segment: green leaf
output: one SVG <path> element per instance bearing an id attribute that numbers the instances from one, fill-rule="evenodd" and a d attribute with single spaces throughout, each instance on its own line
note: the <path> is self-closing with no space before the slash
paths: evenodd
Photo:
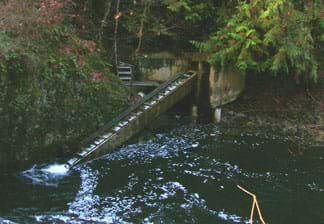
<path id="1" fill-rule="evenodd" d="M 244 25 L 242 25 L 238 26 L 235 30 L 235 32 L 240 33 L 238 32 L 247 31 L 250 29 L 248 27 Z"/>
<path id="2" fill-rule="evenodd" d="M 257 32 L 256 31 L 255 29 L 251 29 L 247 31 L 246 36 L 247 37 L 248 37 L 252 34 Z"/>

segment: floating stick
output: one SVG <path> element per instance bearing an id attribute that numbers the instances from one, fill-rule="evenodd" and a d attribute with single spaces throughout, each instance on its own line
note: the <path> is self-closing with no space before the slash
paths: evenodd
<path id="1" fill-rule="evenodd" d="M 244 192 L 252 197 L 253 199 L 252 207 L 250 217 L 250 224 L 253 224 L 253 219 L 255 207 L 256 207 L 258 212 L 259 218 L 262 224 L 265 224 L 265 222 L 263 218 L 259 204 L 257 200 L 257 199 L 256 195 L 248 191 L 242 187 L 238 185 L 237 186 L 238 188 Z"/>

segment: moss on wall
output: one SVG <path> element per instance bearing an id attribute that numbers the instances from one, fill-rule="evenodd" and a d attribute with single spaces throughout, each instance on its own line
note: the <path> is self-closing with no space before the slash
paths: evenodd
<path id="1" fill-rule="evenodd" d="M 82 139 L 111 119 L 127 106 L 127 92 L 119 79 L 112 74 L 110 66 L 105 60 L 95 42 L 81 39 L 66 26 L 61 25 L 54 28 L 41 30 L 41 38 L 36 41 L 11 35 L 0 31 L 1 42 L 0 47 L 0 166 L 17 161 L 23 161 L 33 159 L 44 153 L 49 157 L 58 153 L 65 153 L 76 148 Z"/>

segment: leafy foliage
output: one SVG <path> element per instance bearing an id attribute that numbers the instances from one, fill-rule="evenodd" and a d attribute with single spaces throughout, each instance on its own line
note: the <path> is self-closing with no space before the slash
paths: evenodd
<path id="1" fill-rule="evenodd" d="M 323 21 L 323 3 L 318 0 L 305 2 L 301 1 L 269 0 L 256 0 L 251 2 L 241 1 L 237 7 L 237 12 L 232 15 L 228 20 L 226 24 L 210 37 L 208 41 L 202 42 L 192 41 L 193 45 L 203 52 L 207 52 L 210 56 L 209 61 L 221 68 L 233 64 L 242 71 L 249 72 L 280 74 L 289 74 L 294 76 L 297 82 L 301 78 L 316 80 L 319 62 L 315 55 L 316 48 L 316 44 L 321 41 L 323 34 L 323 28 L 321 28 Z"/>
<path id="2" fill-rule="evenodd" d="M 93 79 L 92 74 L 93 69 L 88 64 L 80 69 L 76 58 L 62 55 L 49 56 L 45 61 L 44 65 L 40 67 L 38 72 L 32 71 L 28 67 L 35 62 L 28 55 L 24 55 L 14 52 L 10 52 L 1 61 L 0 84 L 1 88 L 0 95 L 0 101 L 1 145 L 3 149 L 5 144 L 7 149 L 13 147 L 23 140 L 24 144 L 20 150 L 32 148 L 36 148 L 48 146 L 59 143 L 63 145 L 75 146 L 80 139 L 80 137 L 84 137 L 111 119 L 126 105 L 126 93 L 116 78 L 110 77 L 98 82 Z"/>
<path id="3" fill-rule="evenodd" d="M 39 149 L 54 147 L 59 144 L 61 148 L 65 146 L 75 147 L 80 140 L 111 119 L 127 105 L 127 94 L 125 89 L 121 84 L 118 78 L 112 75 L 109 64 L 94 41 L 82 39 L 69 25 L 65 23 L 64 17 L 58 16 L 65 8 L 61 1 L 53 0 L 46 0 L 42 1 L 26 1 L 21 6 L 23 11 L 11 11 L 10 24 L 0 24 L 0 149 L 15 150 L 24 155 L 23 160 L 27 159 Z M 10 0 L 3 3 L 5 8 L 16 7 L 17 0 Z M 21 13 L 33 23 L 21 27 L 19 23 L 24 22 Z M 35 8 L 39 18 L 29 17 L 29 13 L 34 12 Z M 49 14 L 43 14 L 42 10 L 59 13 Z M 4 150 L 0 150 L 1 155 L 5 154 Z M 18 29 L 8 29 L 13 26 Z M 11 156 L 18 155 L 11 152 Z"/>
<path id="4" fill-rule="evenodd" d="M 179 45 L 191 48 L 189 40 L 199 37 L 200 40 L 214 29 L 219 18 L 219 7 L 228 7 L 234 5 L 233 1 L 195 0 L 181 0 L 177 1 L 169 0 L 126 0 L 121 2 L 120 9 L 122 15 L 119 19 L 119 28 L 118 33 L 121 42 L 129 44 L 128 47 L 136 46 L 140 33 L 140 28 L 144 21 L 143 41 L 146 47 L 153 46 L 161 46 L 170 50 L 174 49 L 173 45 Z M 104 34 L 105 44 L 109 50 L 112 43 L 112 38 L 114 27 L 114 12 L 117 1 L 89 0 L 75 0 L 78 10 L 82 16 L 82 23 L 85 27 L 86 36 L 94 36 L 102 32 L 101 28 L 104 27 Z M 105 12 L 111 12 L 107 18 Z M 102 26 L 102 21 L 104 21 L 104 26 Z"/>

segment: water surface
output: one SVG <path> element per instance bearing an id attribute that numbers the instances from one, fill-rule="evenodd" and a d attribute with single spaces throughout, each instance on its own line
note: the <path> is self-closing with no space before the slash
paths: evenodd
<path id="1" fill-rule="evenodd" d="M 145 131 L 119 150 L 109 155 L 82 165 L 72 171 L 68 172 L 58 164 L 38 164 L 25 171 L 16 173 L 0 173 L 0 217 L 18 223 L 220 223 L 247 223 L 251 206 L 251 198 L 236 187 L 238 183 L 258 196 L 260 205 L 267 223 L 324 223 L 324 164 L 323 160 L 324 152 L 314 151 L 299 152 L 285 137 L 272 134 L 262 136 L 255 133 L 246 133 L 243 127 L 240 135 L 231 135 L 226 132 L 225 128 L 203 122 L 194 123 L 183 117 L 171 117 L 168 124 L 152 130 Z"/>

